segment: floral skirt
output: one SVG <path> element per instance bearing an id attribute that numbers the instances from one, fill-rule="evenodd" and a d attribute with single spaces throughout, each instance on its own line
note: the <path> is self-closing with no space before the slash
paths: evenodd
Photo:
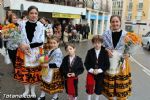
<path id="1" fill-rule="evenodd" d="M 15 71 L 14 75 L 14 79 L 24 84 L 33 84 L 37 83 L 41 81 L 41 67 L 39 66 L 32 68 L 30 66 L 26 67 L 24 65 L 24 60 L 25 56 L 24 58 L 25 55 L 22 51 L 18 49 L 17 51 L 16 58 Z"/>
<path id="2" fill-rule="evenodd" d="M 124 70 L 120 70 L 120 72 L 119 73 L 115 75 L 111 75 L 106 73 L 104 80 L 104 94 L 109 100 L 113 100 L 113 97 L 117 97 L 117 100 L 126 100 L 128 97 L 129 96 L 131 95 L 131 82 L 132 84 L 131 78 L 131 74 L 130 69 L 129 62 L 127 59 L 126 62 L 125 66 L 126 66 Z"/>
<path id="3" fill-rule="evenodd" d="M 50 94 L 55 94 L 56 93 L 63 92 L 64 88 L 64 80 L 59 70 L 60 69 L 56 69 L 55 71 L 54 69 L 53 78 L 52 76 L 52 81 L 49 83 L 43 80 L 42 79 L 41 88 L 42 90 Z"/>

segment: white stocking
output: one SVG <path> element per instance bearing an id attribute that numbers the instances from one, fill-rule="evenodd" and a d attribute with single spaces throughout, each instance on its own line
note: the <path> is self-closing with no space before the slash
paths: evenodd
<path id="1" fill-rule="evenodd" d="M 101 96 L 97 95 L 95 96 L 95 100 L 99 100 L 99 97 Z"/>
<path id="2" fill-rule="evenodd" d="M 76 96 L 74 100 L 77 100 L 77 98 Z"/>
<path id="3" fill-rule="evenodd" d="M 58 98 L 58 93 L 57 93 L 53 95 L 54 100 L 55 99 Z M 52 100 L 53 100 L 53 99 L 52 98 Z"/>
<path id="4" fill-rule="evenodd" d="M 45 92 L 43 91 L 41 91 L 41 93 L 40 97 L 45 97 Z"/>
<path id="5" fill-rule="evenodd" d="M 35 96 L 36 98 L 35 89 L 35 85 L 31 85 L 31 96 Z"/>
<path id="6" fill-rule="evenodd" d="M 91 100 L 91 95 L 88 95 L 87 98 L 87 100 Z"/>
<path id="7" fill-rule="evenodd" d="M 25 92 L 23 93 L 23 97 L 27 96 L 29 93 L 29 86 L 31 85 L 28 84 L 23 86 L 25 87 Z"/>
<path id="8" fill-rule="evenodd" d="M 74 100 L 74 97 L 72 95 L 68 95 L 68 100 Z"/>

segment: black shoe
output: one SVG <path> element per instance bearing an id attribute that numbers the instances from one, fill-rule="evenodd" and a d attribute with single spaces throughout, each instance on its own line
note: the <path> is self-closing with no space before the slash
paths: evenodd
<path id="1" fill-rule="evenodd" d="M 26 98 L 20 98 L 20 100 L 26 100 Z"/>
<path id="2" fill-rule="evenodd" d="M 37 97 L 31 97 L 33 98 L 29 98 L 32 100 L 37 100 Z"/>
<path id="3" fill-rule="evenodd" d="M 40 97 L 36 100 L 45 100 L 45 96 L 44 97 Z"/>
<path id="4" fill-rule="evenodd" d="M 58 96 L 57 98 L 53 98 L 50 100 L 58 100 Z"/>

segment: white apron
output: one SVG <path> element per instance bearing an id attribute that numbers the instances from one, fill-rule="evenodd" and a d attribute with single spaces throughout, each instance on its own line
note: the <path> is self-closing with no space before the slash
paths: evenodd
<path id="1" fill-rule="evenodd" d="M 116 49 L 115 51 L 114 49 L 112 58 L 109 58 L 110 62 L 110 67 L 108 71 L 107 69 L 107 73 L 110 74 L 114 75 L 119 73 L 120 69 L 119 65 L 119 61 L 121 57 L 121 53 L 119 53 Z"/>

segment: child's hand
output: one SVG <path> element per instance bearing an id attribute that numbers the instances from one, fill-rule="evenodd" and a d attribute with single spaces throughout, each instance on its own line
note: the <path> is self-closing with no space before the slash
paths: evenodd
<path id="1" fill-rule="evenodd" d="M 93 74 L 96 75 L 98 74 L 98 69 L 94 69 Z"/>
<path id="2" fill-rule="evenodd" d="M 68 72 L 67 77 L 71 77 L 71 73 L 69 73 Z"/>
<path id="3" fill-rule="evenodd" d="M 71 77 L 75 77 L 75 73 L 71 73 Z"/>

